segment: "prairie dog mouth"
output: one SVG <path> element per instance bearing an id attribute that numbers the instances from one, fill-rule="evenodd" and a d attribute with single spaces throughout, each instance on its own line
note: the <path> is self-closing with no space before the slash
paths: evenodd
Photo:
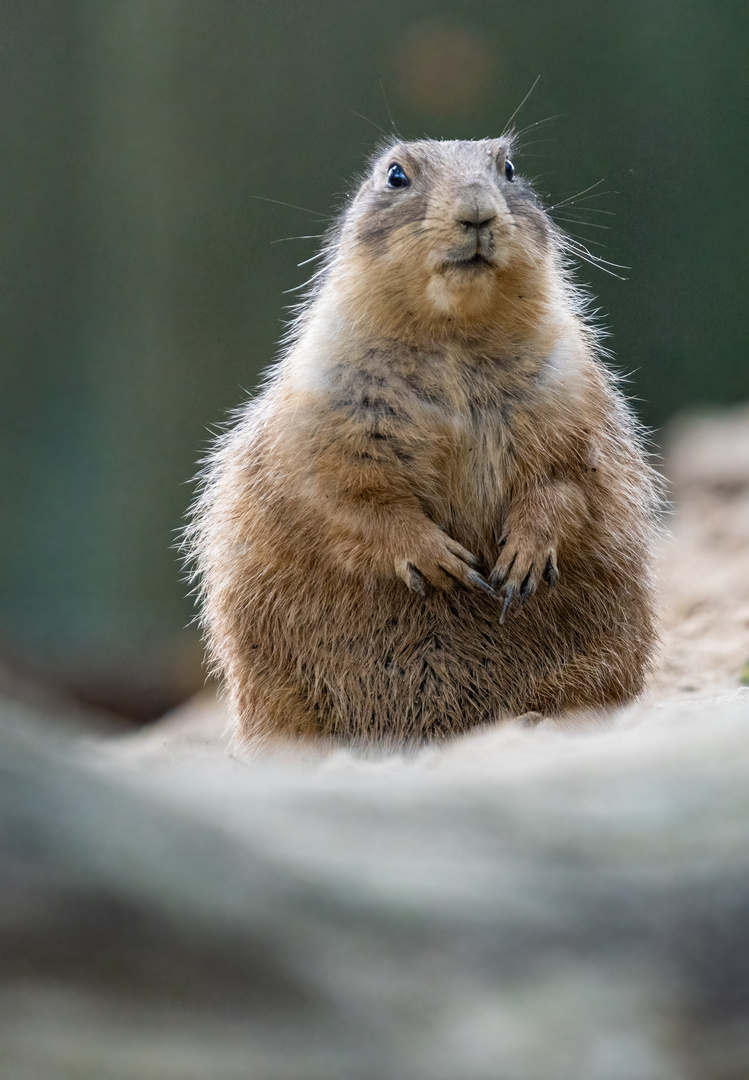
<path id="1" fill-rule="evenodd" d="M 469 270 L 474 270 L 493 267 L 495 264 L 479 252 L 477 252 L 472 255 L 462 259 L 456 258 L 446 260 L 444 264 L 444 269 L 455 268 Z"/>

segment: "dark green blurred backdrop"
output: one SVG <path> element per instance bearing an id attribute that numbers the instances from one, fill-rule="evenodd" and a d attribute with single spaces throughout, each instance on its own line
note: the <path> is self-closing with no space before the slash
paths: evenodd
<path id="1" fill-rule="evenodd" d="M 517 120 L 519 127 L 562 114 L 529 132 L 515 166 L 555 199 L 606 178 L 597 190 L 611 193 L 588 204 L 616 215 L 588 215 L 611 230 L 568 226 L 607 247 L 592 249 L 632 268 L 625 283 L 583 266 L 581 275 L 599 295 L 620 367 L 635 372 L 631 385 L 646 421 L 658 426 L 683 406 L 749 397 L 746 292 L 749 243 L 746 196 L 749 4 L 727 0 L 634 0 L 614 4 L 585 0 L 421 2 L 417 0 L 265 2 L 258 0 L 5 0 L 0 13 L 0 260 L 2 320 L 0 455 L 4 520 L 0 618 L 7 647 L 60 674 L 82 692 L 134 715 L 154 714 L 199 684 L 198 650 L 172 544 L 191 493 L 188 483 L 213 426 L 252 389 L 283 328 L 287 290 L 305 278 L 296 264 L 313 253 L 315 241 L 284 239 L 317 232 L 364 161 L 391 116 L 407 136 L 466 137 L 497 135 L 538 74 L 542 78 Z M 297 203 L 322 217 L 255 198 Z"/>

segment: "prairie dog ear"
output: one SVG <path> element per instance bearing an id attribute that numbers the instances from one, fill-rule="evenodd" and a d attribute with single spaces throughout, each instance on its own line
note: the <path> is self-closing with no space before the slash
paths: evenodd
<path id="1" fill-rule="evenodd" d="M 504 157 L 511 157 L 513 150 L 513 140 L 510 134 L 505 134 L 500 137 L 492 141 L 496 156 L 498 160 Z"/>

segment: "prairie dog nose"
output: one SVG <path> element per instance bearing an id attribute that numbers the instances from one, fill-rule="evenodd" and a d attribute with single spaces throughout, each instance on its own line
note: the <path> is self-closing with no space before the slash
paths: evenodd
<path id="1" fill-rule="evenodd" d="M 497 207 L 492 191 L 484 182 L 470 182 L 462 188 L 455 205 L 455 220 L 466 229 L 472 228 L 479 229 L 491 223 L 497 217 Z"/>

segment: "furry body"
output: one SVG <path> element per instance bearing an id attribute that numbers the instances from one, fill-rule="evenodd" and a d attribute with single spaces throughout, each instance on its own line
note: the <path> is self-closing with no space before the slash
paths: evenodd
<path id="1" fill-rule="evenodd" d="M 597 354 L 595 336 L 582 316 L 582 304 L 564 269 L 561 237 L 529 188 L 501 174 L 510 147 L 505 139 L 474 142 L 397 144 L 380 157 L 340 221 L 314 292 L 299 317 L 292 341 L 264 391 L 244 409 L 237 426 L 220 440 L 210 461 L 188 536 L 203 590 L 203 615 L 212 662 L 223 677 L 239 737 L 326 736 L 370 740 L 435 738 L 531 710 L 543 713 L 623 702 L 641 690 L 655 641 L 651 563 L 655 491 L 635 421 Z M 404 167 L 410 186 L 393 191 L 386 180 L 393 161 Z"/>

